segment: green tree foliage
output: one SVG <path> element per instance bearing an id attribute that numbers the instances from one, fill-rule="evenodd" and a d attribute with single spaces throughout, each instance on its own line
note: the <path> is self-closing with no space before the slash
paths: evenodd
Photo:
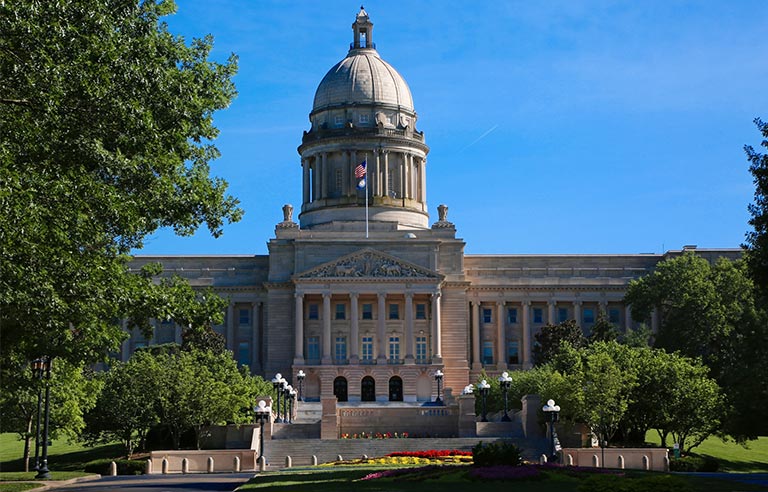
<path id="1" fill-rule="evenodd" d="M 239 220 L 241 213 L 234 198 L 226 194 L 226 182 L 210 176 L 209 162 L 219 154 L 211 142 L 218 134 L 211 117 L 215 111 L 227 107 L 236 93 L 231 79 L 237 70 L 234 55 L 223 64 L 208 60 L 213 41 L 209 36 L 189 43 L 170 33 L 160 18 L 176 10 L 173 1 L 86 0 L 75 2 L 22 0 L 0 3 L 0 153 L 0 324 L 3 362 L 15 351 L 30 360 L 44 354 L 76 361 L 102 357 L 117 346 L 123 334 L 115 319 L 178 312 L 153 286 L 151 271 L 137 276 L 127 269 L 128 253 L 160 227 L 171 227 L 179 234 L 191 234 L 204 224 L 215 237 L 221 234 L 224 223 Z"/>
<path id="2" fill-rule="evenodd" d="M 67 437 L 73 439 L 78 436 L 85 426 L 83 414 L 95 405 L 102 383 L 93 376 L 92 372 L 81 365 L 74 365 L 64 360 L 57 360 L 52 367 L 51 378 L 47 381 L 50 385 L 50 436 L 55 437 Z M 13 358 L 3 369 L 2 374 L 3 389 L 0 393 L 0 432 L 15 432 L 24 442 L 23 461 L 27 470 L 35 433 L 35 426 L 38 406 L 38 390 L 43 396 L 46 381 L 33 378 L 31 369 L 24 359 Z"/>
<path id="3" fill-rule="evenodd" d="M 536 365 L 542 365 L 552 360 L 559 351 L 561 346 L 567 342 L 573 347 L 578 348 L 583 346 L 586 341 L 583 335 L 582 331 L 574 320 L 569 320 L 555 325 L 550 324 L 544 325 L 534 338 L 534 345 L 532 350 L 534 363 Z"/>
<path id="4" fill-rule="evenodd" d="M 738 439 L 751 438 L 768 433 L 768 388 L 764 383 L 768 378 L 768 365 L 765 354 L 768 349 L 768 313 L 756 303 L 754 285 L 747 273 L 747 267 L 744 261 L 732 262 L 722 258 L 712 264 L 691 252 L 659 263 L 653 273 L 630 283 L 625 300 L 631 304 L 634 319 L 648 319 L 653 309 L 658 307 L 660 320 L 655 346 L 696 358 L 700 356 L 725 393 L 725 405 L 723 409 L 722 430 Z"/>
<path id="5" fill-rule="evenodd" d="M 612 323 L 608 319 L 602 309 L 598 314 L 597 318 L 591 329 L 588 339 L 590 343 L 601 341 L 611 341 L 618 340 L 620 335 L 618 328 Z"/>
<path id="6" fill-rule="evenodd" d="M 744 149 L 750 163 L 749 171 L 752 175 L 755 186 L 754 202 L 748 206 L 751 217 L 748 223 L 754 228 L 746 235 L 747 260 L 749 267 L 750 273 L 755 283 L 762 291 L 763 296 L 768 297 L 768 153 L 758 153 L 751 145 L 746 145 Z M 768 124 L 757 117 L 754 121 L 762 135 L 763 139 L 761 143 L 761 147 L 768 148 Z"/>

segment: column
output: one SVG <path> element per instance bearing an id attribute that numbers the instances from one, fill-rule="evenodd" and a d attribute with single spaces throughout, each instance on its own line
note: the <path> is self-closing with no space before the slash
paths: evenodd
<path id="1" fill-rule="evenodd" d="M 442 363 L 441 346 L 442 342 L 441 338 L 441 300 L 440 302 L 441 295 L 440 290 L 432 295 L 432 324 L 433 358 L 433 363 Z"/>
<path id="2" fill-rule="evenodd" d="M 551 325 L 555 325 L 557 322 L 555 317 L 556 309 L 556 301 L 554 300 L 549 300 L 548 303 L 548 311 L 547 322 Z"/>
<path id="3" fill-rule="evenodd" d="M 573 302 L 574 310 L 574 318 L 577 326 L 580 328 L 582 327 L 581 315 L 581 311 L 582 301 L 578 300 L 580 301 L 575 301 Z"/>
<path id="4" fill-rule="evenodd" d="M 531 302 L 526 300 L 522 302 L 522 334 L 523 368 L 528 369 L 532 367 L 532 343 L 530 329 L 530 310 Z"/>
<path id="5" fill-rule="evenodd" d="M 404 199 L 406 196 L 407 171 L 407 156 L 406 152 L 401 154 L 400 171 L 400 194 L 399 198 Z"/>
<path id="6" fill-rule="evenodd" d="M 414 319 L 413 312 L 413 293 L 406 293 L 405 296 L 405 352 L 405 364 L 413 364 L 415 359 L 414 356 L 414 336 L 413 323 Z"/>
<path id="7" fill-rule="evenodd" d="M 303 204 L 306 204 L 310 202 L 310 164 L 308 159 L 302 159 L 303 181 Z"/>
<path id="8" fill-rule="evenodd" d="M 234 313 L 234 303 L 230 302 L 227 309 L 226 332 L 226 345 L 227 349 L 234 352 L 235 344 L 234 340 L 235 336 Z"/>
<path id="9" fill-rule="evenodd" d="M 403 165 L 405 169 L 404 176 L 404 186 L 403 184 L 404 192 L 404 198 L 411 198 L 411 193 L 412 159 L 412 154 L 406 152 L 403 159 L 404 160 Z"/>
<path id="10" fill-rule="evenodd" d="M 321 155 L 322 160 L 321 165 L 321 171 L 319 175 L 321 187 L 320 198 L 325 199 L 328 195 L 328 180 L 329 176 L 328 169 L 328 153 L 324 151 Z"/>
<path id="11" fill-rule="evenodd" d="M 359 332 L 359 320 L 358 307 L 359 297 L 358 293 L 350 293 L 350 306 L 351 304 L 350 312 L 351 320 L 350 335 L 350 339 L 348 344 L 350 357 L 350 363 L 354 364 L 358 362 Z"/>
<path id="12" fill-rule="evenodd" d="M 626 306 L 625 304 L 625 332 L 628 332 L 632 327 L 631 305 L 627 304 Z"/>
<path id="13" fill-rule="evenodd" d="M 304 364 L 304 334 L 303 319 L 304 315 L 303 300 L 303 293 L 295 292 L 295 347 L 294 364 Z M 254 328 L 254 334 L 256 331 Z"/>
<path id="14" fill-rule="evenodd" d="M 369 185 L 373 191 L 373 196 L 381 196 L 380 185 L 381 180 L 380 177 L 380 153 L 378 150 L 374 150 L 374 162 L 373 171 L 369 177 L 373 179 L 370 181 Z"/>
<path id="15" fill-rule="evenodd" d="M 607 319 L 608 313 L 608 312 L 607 308 L 608 304 L 607 300 L 600 300 L 599 303 L 599 309 Z"/>
<path id="16" fill-rule="evenodd" d="M 496 302 L 497 320 L 497 369 L 499 370 L 506 369 L 506 339 L 504 325 L 504 318 L 503 314 L 505 303 L 501 301 Z"/>
<path id="17" fill-rule="evenodd" d="M 420 202 L 426 203 L 426 160 L 421 158 L 420 173 L 421 178 L 420 183 Z"/>
<path id="18" fill-rule="evenodd" d="M 323 332 L 322 355 L 322 364 L 331 364 L 331 296 L 330 292 L 327 292 L 323 294 Z"/>
<path id="19" fill-rule="evenodd" d="M 386 359 L 385 336 L 386 326 L 386 293 L 379 293 L 378 296 L 377 330 L 376 351 L 377 355 L 377 359 L 379 359 L 381 364 L 384 364 Z"/>
<path id="20" fill-rule="evenodd" d="M 472 369 L 480 369 L 482 366 L 482 362 L 480 356 L 480 338 L 479 309 L 480 303 L 477 299 L 471 302 L 472 330 Z"/>
<path id="21" fill-rule="evenodd" d="M 388 157 L 390 152 L 384 149 L 384 165 L 383 169 L 382 190 L 382 196 L 389 196 L 389 161 Z"/>
<path id="22" fill-rule="evenodd" d="M 312 196 L 311 198 L 312 202 L 318 200 L 320 193 L 320 167 L 321 163 L 320 157 L 316 155 L 313 160 L 314 161 L 311 166 L 312 174 Z"/>
<path id="23" fill-rule="evenodd" d="M 355 150 L 352 150 L 349 155 L 349 165 L 346 167 L 348 168 L 345 175 L 347 176 L 348 190 L 347 195 L 351 196 L 356 194 L 357 178 L 356 180 L 354 170 L 359 163 L 360 165 L 359 158 Z M 369 178 L 366 174 L 366 180 Z"/>

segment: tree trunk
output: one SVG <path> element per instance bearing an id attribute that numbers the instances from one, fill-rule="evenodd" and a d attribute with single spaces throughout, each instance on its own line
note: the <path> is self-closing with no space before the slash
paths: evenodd
<path id="1" fill-rule="evenodd" d="M 24 448 L 23 453 L 24 471 L 29 473 L 30 447 L 31 433 L 32 431 L 33 417 L 29 416 L 27 420 L 27 428 L 26 432 L 24 436 Z"/>

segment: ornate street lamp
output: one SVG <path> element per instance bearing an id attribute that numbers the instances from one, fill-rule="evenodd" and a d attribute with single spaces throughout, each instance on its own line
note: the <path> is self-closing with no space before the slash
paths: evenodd
<path id="1" fill-rule="evenodd" d="M 289 413 L 291 421 L 292 421 L 294 410 L 294 404 L 296 404 L 298 408 L 297 401 L 297 396 L 298 394 L 295 388 L 290 389 L 290 398 Z"/>
<path id="2" fill-rule="evenodd" d="M 260 437 L 259 458 L 264 457 L 265 461 L 266 459 L 264 453 L 264 424 L 269 421 L 271 414 L 271 407 L 266 405 L 266 403 L 264 400 L 260 400 L 257 407 L 254 410 L 255 417 L 257 422 L 260 423 L 261 430 Z"/>
<path id="3" fill-rule="evenodd" d="M 306 375 L 303 371 L 304 370 L 300 370 L 297 374 L 297 379 L 299 387 L 298 394 L 298 399 L 303 402 L 304 401 L 302 388 L 303 390 L 303 380 L 305 379 Z"/>
<path id="4" fill-rule="evenodd" d="M 555 402 L 553 399 L 549 399 L 546 404 L 542 409 L 545 413 L 545 415 L 549 415 L 550 434 L 551 442 L 551 455 L 552 461 L 557 461 L 556 446 L 556 436 L 554 424 L 558 421 L 558 417 L 560 410 L 560 406 L 555 404 Z"/>
<path id="5" fill-rule="evenodd" d="M 490 389 L 490 385 L 484 378 L 477 386 L 481 396 L 482 408 L 482 415 L 481 422 L 488 422 L 487 415 L 487 406 L 486 408 L 487 401 L 487 397 L 489 393 Z"/>
<path id="6" fill-rule="evenodd" d="M 286 383 L 283 387 L 283 410 L 284 414 L 283 421 L 285 423 L 291 423 L 292 414 L 292 401 L 291 394 L 293 390 L 292 386 Z M 288 408 L 290 403 L 290 409 Z"/>
<path id="7" fill-rule="evenodd" d="M 36 479 L 50 479 L 50 474 L 48 467 L 48 448 L 49 430 L 50 408 L 50 381 L 52 360 L 50 356 L 44 356 L 33 363 L 37 363 L 40 373 L 40 378 L 45 378 L 45 409 L 44 426 L 42 446 L 42 464 L 38 467 Z M 38 439 L 39 437 L 39 415 L 38 417 Z"/>
<path id="8" fill-rule="evenodd" d="M 271 381 L 273 385 L 273 388 L 276 393 L 277 405 L 277 417 L 275 422 L 280 423 L 282 422 L 280 411 L 280 402 L 282 391 L 282 385 L 285 380 L 283 379 L 281 374 L 277 373 Z"/>
<path id="9" fill-rule="evenodd" d="M 442 371 L 439 369 L 435 372 L 434 377 L 437 383 L 437 396 L 435 402 L 436 404 L 441 405 L 442 401 L 440 396 L 441 392 L 441 386 L 443 379 L 444 375 Z"/>
<path id="10" fill-rule="evenodd" d="M 504 413 L 501 421 L 506 422 L 512 421 L 508 415 L 508 391 L 511 384 L 512 379 L 505 370 L 498 379 L 501 388 L 503 392 L 504 400 Z"/>

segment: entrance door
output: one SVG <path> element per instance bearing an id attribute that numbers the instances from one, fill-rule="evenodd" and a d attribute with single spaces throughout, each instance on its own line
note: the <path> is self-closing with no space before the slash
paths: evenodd
<path id="1" fill-rule="evenodd" d="M 362 379 L 361 384 L 361 401 L 367 402 L 371 402 L 376 401 L 375 386 L 375 381 L 371 376 L 367 376 Z"/>
<path id="2" fill-rule="evenodd" d="M 402 379 L 398 376 L 393 376 L 389 381 L 389 401 L 403 401 L 403 384 Z"/>
<path id="3" fill-rule="evenodd" d="M 339 402 L 348 402 L 347 384 L 347 380 L 343 377 L 337 377 L 334 381 L 333 386 L 334 390 L 334 394 Z"/>

